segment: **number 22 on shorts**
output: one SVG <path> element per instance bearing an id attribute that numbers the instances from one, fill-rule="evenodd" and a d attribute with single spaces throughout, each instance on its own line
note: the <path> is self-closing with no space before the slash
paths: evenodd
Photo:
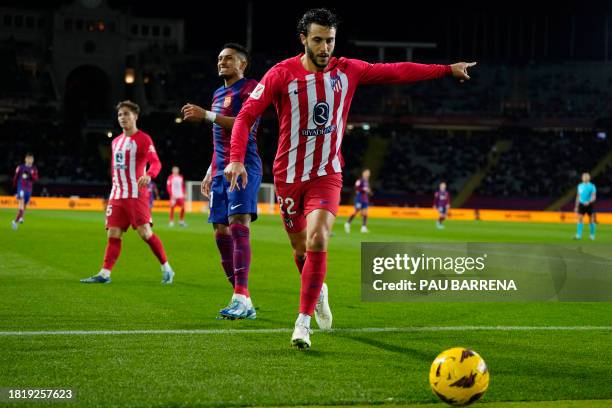
<path id="1" fill-rule="evenodd" d="M 296 214 L 296 212 L 293 208 L 295 204 L 294 200 L 293 199 L 289 197 L 283 198 L 277 195 L 277 199 L 279 204 L 280 210 L 282 214 L 292 215 Z"/>

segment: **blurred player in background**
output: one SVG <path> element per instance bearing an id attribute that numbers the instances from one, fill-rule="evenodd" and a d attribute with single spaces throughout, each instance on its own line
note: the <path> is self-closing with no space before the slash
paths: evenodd
<path id="1" fill-rule="evenodd" d="M 13 187 L 16 188 L 16 197 L 18 201 L 18 211 L 16 217 L 12 222 L 12 226 L 13 230 L 17 230 L 18 224 L 24 222 L 24 214 L 31 197 L 33 185 L 33 183 L 39 179 L 37 167 L 33 165 L 34 161 L 34 157 L 32 153 L 27 153 L 25 156 L 24 163 L 20 165 L 16 168 L 13 180 Z"/>
<path id="2" fill-rule="evenodd" d="M 111 160 L 112 186 L 106 212 L 106 226 L 108 238 L 102 267 L 99 273 L 91 277 L 81 280 L 82 283 L 111 283 L 110 273 L 121 252 L 122 234 L 131 226 L 148 245 L 161 264 L 162 276 L 162 284 L 173 284 L 174 273 L 168 261 L 161 241 L 151 230 L 152 222 L 147 186 L 159 173 L 161 169 L 161 164 L 150 136 L 137 128 L 136 123 L 140 110 L 137 104 L 130 101 L 124 101 L 117 104 L 118 120 L 123 132 L 112 141 L 112 156 Z"/>
<path id="3" fill-rule="evenodd" d="M 356 194 L 355 199 L 355 211 L 348 219 L 344 226 L 346 233 L 350 233 L 350 227 L 351 223 L 357 214 L 361 213 L 362 219 L 361 233 L 368 233 L 367 222 L 369 202 L 369 196 L 373 195 L 369 185 L 370 169 L 364 169 L 362 173 L 362 177 L 355 182 L 355 190 Z"/>
<path id="4" fill-rule="evenodd" d="M 211 112 L 195 105 L 188 104 L 181 108 L 186 121 L 200 121 L 205 120 L 213 124 L 213 138 L 214 150 L 211 164 L 202 182 L 201 189 L 203 194 L 209 198 L 209 217 L 208 222 L 213 224 L 217 246 L 221 257 L 221 263 L 227 278 L 233 289 L 233 294 L 229 305 L 220 311 L 220 317 L 230 319 L 256 319 L 256 313 L 248 288 L 248 281 L 251 259 L 250 232 L 250 222 L 257 220 L 257 198 L 262 176 L 262 167 L 255 138 L 260 118 L 258 116 L 249 129 L 245 160 L 246 169 L 250 183 L 245 189 L 229 191 L 229 182 L 223 177 L 223 169 L 229 164 L 231 131 L 236 117 L 244 102 L 257 85 L 257 81 L 245 78 L 244 73 L 248 65 L 248 50 L 240 44 L 231 43 L 223 46 L 218 58 L 217 65 L 219 77 L 224 80 L 224 85 L 215 91 L 213 98 Z"/>
<path id="5" fill-rule="evenodd" d="M 147 188 L 149 195 L 149 208 L 152 209 L 154 205 L 154 200 L 159 200 L 160 196 L 159 191 L 156 184 L 152 179 L 147 186 Z"/>
<path id="6" fill-rule="evenodd" d="M 185 185 L 183 176 L 180 173 L 179 167 L 173 166 L 171 175 L 167 178 L 166 188 L 169 195 L 170 204 L 169 223 L 170 228 L 174 226 L 174 212 L 177 205 L 180 209 L 179 224 L 182 228 L 186 226 L 184 219 L 185 209 Z"/>
<path id="7" fill-rule="evenodd" d="M 445 182 L 441 182 L 439 185 L 439 189 L 435 192 L 434 196 L 433 207 L 437 210 L 439 214 L 439 218 L 436 222 L 436 227 L 439 229 L 445 229 L 443 223 L 447 217 L 450 207 L 450 193 L 446 189 L 447 187 Z"/>
<path id="8" fill-rule="evenodd" d="M 462 80 L 469 79 L 467 69 L 476 64 L 462 62 L 451 65 L 427 65 L 411 63 L 373 64 L 353 59 L 332 57 L 335 45 L 337 17 L 327 9 L 313 9 L 306 12 L 298 24 L 298 32 L 304 49 L 304 53 L 276 64 L 264 76 L 239 113 L 232 131 L 230 164 L 225 168 L 225 175 L 231 181 L 230 192 L 237 188 L 247 188 L 250 178 L 244 165 L 251 127 L 270 104 L 274 104 L 279 118 L 279 142 L 273 169 L 276 193 L 282 217 L 301 276 L 300 306 L 291 341 L 298 348 L 310 348 L 310 320 L 313 313 L 321 329 L 330 329 L 332 322 L 325 279 L 327 268 L 327 250 L 329 238 L 338 209 L 342 180 L 342 167 L 344 162 L 340 149 L 351 101 L 359 84 L 399 84 L 444 77 L 452 75 Z"/>
<path id="9" fill-rule="evenodd" d="M 585 214 L 589 214 L 589 219 L 590 239 L 594 241 L 595 237 L 596 225 L 595 226 L 596 218 L 594 203 L 596 200 L 596 188 L 594 184 L 590 182 L 591 178 L 589 173 L 586 172 L 582 174 L 582 182 L 577 187 L 577 193 L 575 201 L 575 206 L 574 211 L 578 214 L 577 229 L 574 239 L 579 240 L 582 238 L 583 228 L 583 219 Z"/>

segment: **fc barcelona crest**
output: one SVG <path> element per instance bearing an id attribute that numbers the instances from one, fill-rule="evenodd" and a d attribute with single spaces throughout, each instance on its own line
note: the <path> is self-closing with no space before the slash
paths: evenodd
<path id="1" fill-rule="evenodd" d="M 223 107 L 226 108 L 230 106 L 232 102 L 232 96 L 230 95 L 231 96 L 227 96 L 224 98 Z"/>

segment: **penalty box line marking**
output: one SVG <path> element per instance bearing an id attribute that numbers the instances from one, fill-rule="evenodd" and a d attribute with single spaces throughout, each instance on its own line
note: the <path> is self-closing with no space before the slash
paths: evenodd
<path id="1" fill-rule="evenodd" d="M 206 335 L 229 334 L 263 334 L 290 333 L 293 329 L 285 328 L 272 328 L 268 329 L 199 329 L 137 330 L 75 330 L 53 331 L 0 331 L 0 337 L 21 336 L 59 336 L 114 335 Z M 327 333 L 407 333 L 451 331 L 500 331 L 504 332 L 517 331 L 612 331 L 612 326 L 439 326 L 435 327 L 398 327 L 344 328 L 332 329 Z"/>

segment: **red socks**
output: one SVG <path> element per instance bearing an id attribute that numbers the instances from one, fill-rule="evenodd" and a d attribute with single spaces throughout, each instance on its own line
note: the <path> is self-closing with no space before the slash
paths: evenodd
<path id="1" fill-rule="evenodd" d="M 300 313 L 309 315 L 313 315 L 316 304 L 325 278 L 327 266 L 327 252 L 319 252 L 307 251 L 306 258 L 303 268 L 301 279 L 300 304 Z"/>
<path id="2" fill-rule="evenodd" d="M 306 259 L 306 256 L 304 255 L 302 256 L 294 255 L 294 260 L 300 274 L 301 276 L 303 269 Z"/>
<path id="3" fill-rule="evenodd" d="M 121 250 L 121 246 L 122 240 L 119 238 L 108 238 L 103 264 L 103 268 L 110 271 L 113 267 L 120 254 Z"/>
<path id="4" fill-rule="evenodd" d="M 166 264 L 167 259 L 161 240 L 154 234 L 146 241 L 150 247 L 152 251 L 158 259 L 161 265 Z"/>

